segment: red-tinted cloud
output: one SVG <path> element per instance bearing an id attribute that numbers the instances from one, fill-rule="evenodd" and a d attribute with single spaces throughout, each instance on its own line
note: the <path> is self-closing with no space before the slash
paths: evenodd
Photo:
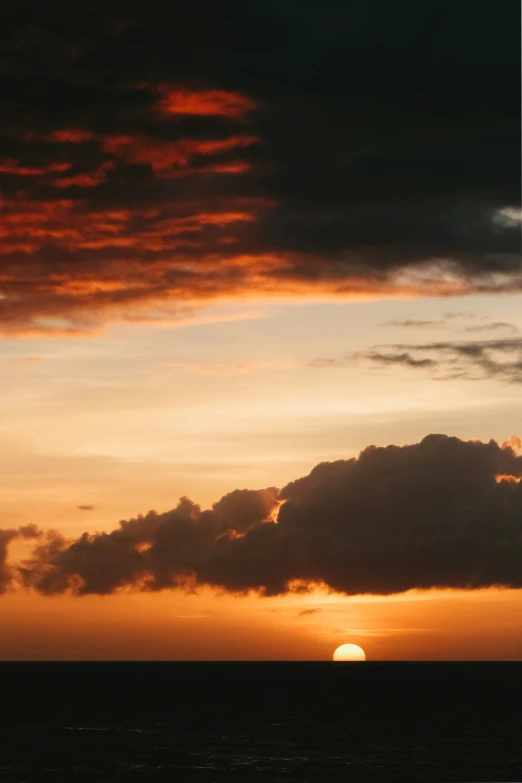
<path id="1" fill-rule="evenodd" d="M 88 131 L 76 128 L 66 128 L 51 132 L 44 137 L 51 141 L 63 143 L 71 143 L 75 144 L 84 142 L 93 139 L 94 135 Z M 36 134 L 28 134 L 28 139 L 34 138 Z"/>
<path id="2" fill-rule="evenodd" d="M 236 226 L 249 225 L 266 205 L 253 199 L 229 199 L 221 205 L 187 204 L 184 209 L 168 204 L 160 208 L 108 209 L 101 211 L 92 208 L 87 199 L 62 199 L 54 201 L 30 201 L 17 199 L 0 203 L 0 285 L 4 294 L 0 301 L 0 327 L 9 332 L 53 334 L 67 332 L 75 333 L 96 326 L 100 319 L 146 315 L 147 308 L 187 304 L 194 300 L 206 300 L 235 291 L 239 295 L 248 285 L 248 277 L 273 263 L 266 257 L 255 258 L 238 254 L 234 244 L 221 243 Z M 65 182 L 70 192 L 75 183 Z M 19 271 L 25 260 L 24 275 Z M 71 266 L 74 258 L 76 262 L 73 273 Z"/>
<path id="3" fill-rule="evenodd" d="M 180 88 L 176 88 L 163 85 L 157 89 L 163 96 L 158 105 L 159 112 L 168 115 L 181 115 L 225 117 L 231 119 L 242 119 L 257 106 L 251 98 L 241 94 L 218 89 L 197 91 Z"/>
<path id="4" fill-rule="evenodd" d="M 233 136 L 223 139 L 181 139 L 175 142 L 163 142 L 142 136 L 110 136 L 100 139 L 100 146 L 103 151 L 130 164 L 143 164 L 151 166 L 157 176 L 163 177 L 176 176 L 177 173 L 185 173 L 196 156 L 212 157 L 229 151 L 248 147 L 255 143 L 261 141 L 256 136 Z M 225 173 L 230 172 L 230 164 L 215 164 L 213 171 Z M 237 167 L 232 170 L 237 172 Z"/>
<path id="5" fill-rule="evenodd" d="M 109 319 L 147 317 L 159 307 L 171 311 L 225 296 L 362 296 L 447 295 L 522 290 L 519 216 L 519 42 L 510 37 L 517 26 L 508 13 L 484 20 L 471 0 L 441 13 L 432 49 L 418 46 L 430 24 L 421 7 L 406 30 L 385 0 L 368 0 L 372 11 L 346 10 L 327 0 L 302 10 L 300 4 L 243 4 L 240 14 L 227 14 L 215 3 L 202 14 L 199 4 L 191 2 L 170 15 L 148 6 L 127 6 L 124 21 L 88 4 L 80 9 L 45 5 L 28 13 L 23 5 L 9 4 L 0 32 L 3 113 L 0 126 L 0 330 L 18 333 L 84 331 Z M 502 28 L 502 53 L 490 45 L 492 23 Z M 391 48 L 373 28 L 374 19 L 385 20 Z M 469 36 L 469 17 L 474 19 L 474 34 Z"/>
<path id="6" fill-rule="evenodd" d="M 72 163 L 64 162 L 52 162 L 42 166 L 32 166 L 24 165 L 19 161 L 15 159 L 5 159 L 0 162 L 0 174 L 9 174 L 21 177 L 39 177 L 51 173 L 68 171 L 71 167 Z"/>
<path id="7" fill-rule="evenodd" d="M 87 188 L 95 187 L 100 184 L 107 181 L 108 173 L 115 168 L 115 163 L 108 161 L 99 166 L 96 170 L 86 173 L 80 173 L 70 177 L 63 177 L 54 180 L 54 185 L 59 188 L 64 189 L 72 187 Z"/>
<path id="8" fill-rule="evenodd" d="M 24 166 L 18 160 L 6 159 L 0 173 L 16 175 L 24 185 L 0 200 L 0 280 L 3 296 L 0 300 L 0 329 L 30 334 L 78 333 L 107 318 L 145 315 L 148 306 L 183 304 L 191 300 L 206 299 L 228 292 L 240 293 L 249 286 L 244 274 L 238 272 L 245 256 L 236 247 L 232 253 L 227 248 L 240 242 L 233 228 L 253 222 L 261 210 L 271 207 L 267 198 L 220 192 L 217 186 L 207 193 L 207 178 L 238 177 L 250 170 L 252 164 L 236 157 L 261 141 L 256 135 L 233 132 L 219 136 L 159 138 L 144 133 L 130 134 L 101 133 L 69 127 L 46 133 L 28 132 L 23 143 L 34 157 L 52 156 L 51 162 L 32 167 Z M 180 178 L 190 181 L 189 189 L 171 193 L 158 188 L 161 182 Z M 37 184 L 44 178 L 46 187 Z"/>

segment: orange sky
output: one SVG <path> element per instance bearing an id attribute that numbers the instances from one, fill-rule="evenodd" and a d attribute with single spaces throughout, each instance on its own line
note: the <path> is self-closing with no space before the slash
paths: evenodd
<path id="1" fill-rule="evenodd" d="M 306 473 L 319 461 L 353 457 L 368 444 L 415 442 L 431 431 L 453 432 L 464 438 L 508 439 L 521 404 L 516 388 L 493 381 L 435 381 L 399 368 L 373 374 L 358 363 L 322 371 L 305 365 L 316 356 L 379 341 L 382 324 L 401 316 L 440 318 L 448 305 L 443 301 L 405 303 L 389 301 L 340 305 L 320 304 L 295 307 L 252 302 L 246 307 L 210 311 L 200 324 L 197 317 L 183 326 L 147 327 L 140 325 L 110 330 L 96 338 L 4 340 L 4 384 L 0 393 L 6 415 L 0 434 L 0 458 L 5 478 L 1 499 L 3 528 L 35 523 L 44 529 L 57 528 L 70 538 L 87 531 L 113 530 L 118 521 L 153 508 L 165 512 L 185 493 L 206 507 L 234 487 L 280 486 Z M 205 587 L 197 597 L 169 591 L 153 594 L 45 598 L 21 589 L 0 598 L 0 659 L 68 658 L 327 659 L 342 641 L 361 644 L 369 659 L 522 658 L 522 635 L 519 631 L 520 591 L 497 590 L 368 599 L 321 595 L 266 598 L 221 596 Z M 501 318 L 520 324 L 518 298 L 497 300 L 488 297 L 459 303 L 493 322 Z M 13 559 L 23 552 L 18 544 L 12 546 Z"/>
<path id="2" fill-rule="evenodd" d="M 338 644 L 361 644 L 370 659 L 522 659 L 518 565 L 522 400 L 522 269 L 520 261 L 519 128 L 512 68 L 513 42 L 504 31 L 502 53 L 491 45 L 491 26 L 501 21 L 474 13 L 474 36 L 465 13 L 442 11 L 430 44 L 424 44 L 431 25 L 420 5 L 404 20 L 381 2 L 377 27 L 362 8 L 345 13 L 335 2 L 316 12 L 295 3 L 248 3 L 236 21 L 213 4 L 204 17 L 190 3 L 174 18 L 153 8 L 106 17 L 98 9 L 37 11 L 29 21 L 15 9 L 0 38 L 6 107 L 0 143 L 0 659 L 329 659 Z M 296 579 L 331 586 L 309 593 L 286 592 Z M 197 595 L 171 588 L 183 579 L 198 583 Z M 451 585 L 452 590 L 417 591 L 418 585 Z"/>
<path id="3" fill-rule="evenodd" d="M 206 590 L 196 597 L 165 593 L 152 596 L 134 593 L 117 596 L 76 598 L 64 597 L 44 598 L 20 593 L 3 596 L 0 608 L 2 628 L 0 659 L 127 660 L 149 659 L 154 660 L 329 660 L 335 648 L 346 641 L 363 646 L 368 660 L 522 660 L 522 632 L 516 620 L 522 608 L 521 591 L 500 591 L 492 589 L 471 595 L 441 592 L 385 599 L 349 598 L 322 594 L 305 598 L 292 597 L 272 599 L 218 597 Z"/>

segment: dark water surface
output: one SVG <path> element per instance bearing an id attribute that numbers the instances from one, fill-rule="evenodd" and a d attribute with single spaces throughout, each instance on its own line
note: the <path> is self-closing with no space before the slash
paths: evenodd
<path id="1" fill-rule="evenodd" d="M 313 781 L 374 783 L 388 781 L 522 781 L 522 663 L 163 663 L 1 663 L 2 703 L 0 741 L 0 783 L 140 781 L 195 781 L 208 783 Z"/>

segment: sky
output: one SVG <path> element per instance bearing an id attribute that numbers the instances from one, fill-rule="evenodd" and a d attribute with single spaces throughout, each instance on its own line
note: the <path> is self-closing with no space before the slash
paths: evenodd
<path id="1" fill-rule="evenodd" d="M 520 167 L 520 8 L 505 0 L 502 15 L 484 1 L 427 2 L 371 0 L 233 1 L 226 8 L 197 0 L 183 7 L 86 2 L 70 7 L 22 2 L 8 12 L 0 34 L 0 410 L 0 659 L 245 659 L 328 660 L 340 643 L 360 644 L 370 659 L 522 659 L 522 291 Z"/>

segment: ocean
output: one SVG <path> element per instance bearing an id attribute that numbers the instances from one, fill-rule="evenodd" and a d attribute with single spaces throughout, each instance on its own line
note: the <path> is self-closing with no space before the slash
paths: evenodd
<path id="1" fill-rule="evenodd" d="M 262 781 L 266 783 L 308 782 L 381 783 L 388 781 L 491 782 L 522 781 L 522 663 L 400 663 L 174 662 L 33 663 L 1 662 L 2 700 L 0 742 L 0 783 L 160 781 L 223 783 Z"/>

